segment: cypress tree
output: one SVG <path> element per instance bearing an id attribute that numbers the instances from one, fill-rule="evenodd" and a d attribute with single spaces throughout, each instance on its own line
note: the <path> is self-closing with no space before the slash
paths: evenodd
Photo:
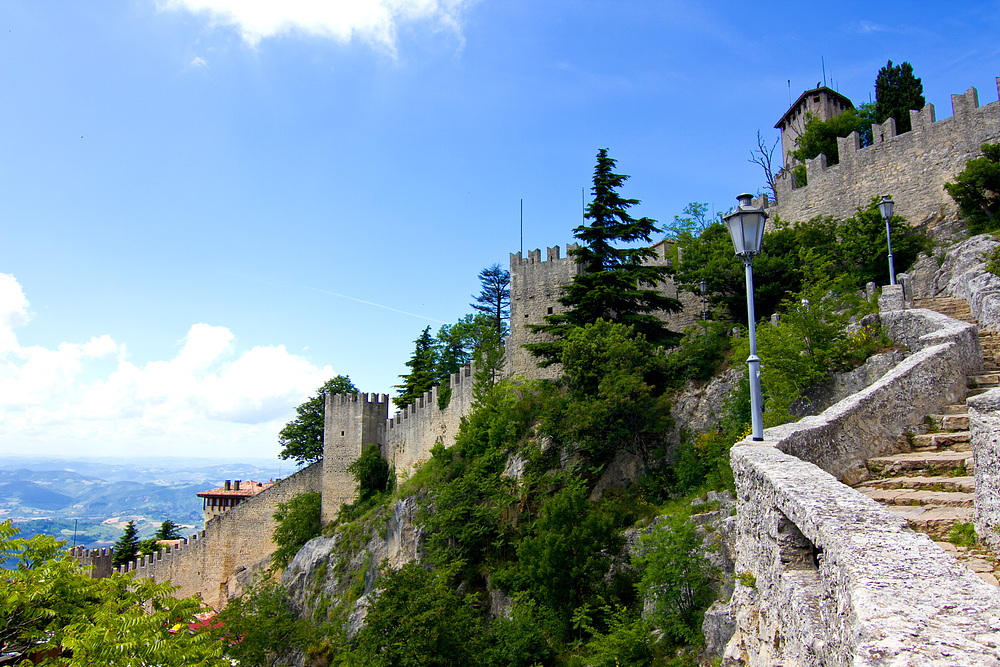
<path id="1" fill-rule="evenodd" d="M 875 105 L 876 122 L 882 123 L 890 117 L 896 118 L 897 133 L 910 132 L 911 126 L 909 111 L 922 109 L 926 105 L 921 79 L 913 76 L 913 69 L 910 63 L 906 62 L 894 67 L 890 59 L 885 66 L 879 71 L 875 83 L 876 100 Z"/>

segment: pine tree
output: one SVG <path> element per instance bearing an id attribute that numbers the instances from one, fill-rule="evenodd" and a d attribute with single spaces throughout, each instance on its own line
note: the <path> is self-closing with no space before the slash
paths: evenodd
<path id="1" fill-rule="evenodd" d="M 481 285 L 480 295 L 474 297 L 475 301 L 470 304 L 474 309 L 489 316 L 494 323 L 497 333 L 501 338 L 507 335 L 508 329 L 506 321 L 509 317 L 510 295 L 510 273 L 498 264 L 494 264 L 481 271 L 478 275 Z"/>
<path id="2" fill-rule="evenodd" d="M 526 345 L 531 353 L 544 358 L 540 365 L 548 365 L 557 361 L 561 350 L 561 339 L 572 328 L 594 323 L 599 319 L 626 324 L 656 345 L 673 344 L 680 336 L 668 330 L 656 312 L 674 312 L 680 308 L 680 303 L 654 288 L 666 279 L 668 267 L 645 263 L 656 255 L 655 250 L 648 245 L 636 246 L 637 242 L 652 244 L 652 235 L 661 231 L 654 220 L 646 217 L 634 220 L 627 211 L 640 203 L 637 199 L 623 198 L 618 191 L 629 176 L 613 173 L 617 162 L 608 156 L 607 149 L 599 149 L 593 180 L 592 200 L 585 214 L 586 223 L 573 230 L 582 245 L 570 252 L 583 271 L 564 287 L 559 302 L 568 308 L 565 312 L 547 316 L 545 325 L 531 325 L 531 331 L 547 333 L 555 337 L 555 341 Z"/>
<path id="3" fill-rule="evenodd" d="M 879 72 L 875 82 L 876 101 L 875 106 L 876 123 L 882 123 L 890 117 L 896 118 L 897 134 L 908 132 L 911 128 L 909 110 L 920 110 L 926 105 L 921 79 L 913 76 L 913 69 L 910 63 L 906 62 L 894 67 L 890 59 Z"/>
<path id="4" fill-rule="evenodd" d="M 437 348 L 434 340 L 430 333 L 431 326 L 427 326 L 415 342 L 415 350 L 413 355 L 406 365 L 410 370 L 408 374 L 398 376 L 404 381 L 395 387 L 400 393 L 392 400 L 400 410 L 413 403 L 437 382 Z"/>
<path id="5" fill-rule="evenodd" d="M 163 521 L 160 527 L 157 531 L 154 536 L 156 540 L 171 540 L 180 539 L 181 535 L 179 531 L 180 527 L 168 518 L 167 520 Z"/>
<path id="6" fill-rule="evenodd" d="M 135 560 L 139 552 L 139 541 L 137 537 L 137 531 L 134 521 L 129 521 L 124 529 L 123 534 L 115 544 L 112 565 L 118 567 Z"/>

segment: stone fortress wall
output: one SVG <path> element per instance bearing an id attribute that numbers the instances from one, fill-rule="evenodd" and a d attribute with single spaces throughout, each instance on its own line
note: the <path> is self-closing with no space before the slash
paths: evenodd
<path id="1" fill-rule="evenodd" d="M 857 132 L 838 140 L 839 164 L 827 166 L 825 154 L 806 161 L 807 185 L 795 189 L 790 170 L 782 170 L 776 183 L 777 202 L 769 211 L 787 221 L 805 221 L 819 215 L 843 219 L 851 216 L 857 208 L 867 206 L 871 198 L 889 194 L 894 200 L 896 213 L 914 224 L 941 218 L 958 210 L 942 187 L 963 170 L 967 161 L 981 155 L 981 144 L 1000 142 L 1000 101 L 980 107 L 977 90 L 971 87 L 966 93 L 952 96 L 953 117 L 936 120 L 934 106 L 929 104 L 919 111 L 910 111 L 912 131 L 897 135 L 895 121 L 891 118 L 881 125 L 873 125 L 874 144 L 860 148 Z M 996 82 L 1000 93 L 1000 76 Z"/>
<path id="2" fill-rule="evenodd" d="M 266 567 L 276 547 L 272 539 L 275 522 L 273 516 L 279 505 L 302 493 L 323 492 L 323 462 L 317 462 L 276 483 L 269 488 L 206 523 L 205 529 L 187 538 L 175 549 L 163 550 L 151 556 L 141 557 L 118 570 L 124 572 L 134 572 L 136 577 L 152 579 L 157 582 L 169 581 L 180 589 L 173 594 L 177 597 L 198 596 L 213 609 L 222 609 L 229 599 L 240 594 L 252 581 L 252 575 Z M 81 564 L 98 566 L 91 576 L 97 577 L 111 575 L 110 560 L 99 556 L 97 560 L 90 554 L 90 562 L 83 560 Z"/>

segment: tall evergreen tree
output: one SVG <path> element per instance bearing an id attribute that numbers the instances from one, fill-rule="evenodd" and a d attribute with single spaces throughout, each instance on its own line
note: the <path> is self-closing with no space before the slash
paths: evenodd
<path id="1" fill-rule="evenodd" d="M 500 264 L 496 263 L 480 271 L 478 275 L 481 285 L 480 295 L 472 297 L 476 300 L 470 304 L 474 309 L 489 316 L 494 323 L 496 331 L 501 338 L 507 334 L 508 327 L 506 321 L 509 317 L 510 295 L 510 272 L 501 268 Z"/>
<path id="2" fill-rule="evenodd" d="M 160 527 L 157 531 L 154 536 L 156 540 L 175 540 L 181 538 L 180 530 L 180 526 L 176 524 L 171 520 L 167 519 L 161 523 Z"/>
<path id="3" fill-rule="evenodd" d="M 335 376 L 318 389 L 316 394 L 296 408 L 297 416 L 279 432 L 279 444 L 283 447 L 278 458 L 285 459 L 295 459 L 299 465 L 312 463 L 323 457 L 325 398 L 327 394 L 353 394 L 359 392 L 348 376 Z"/>
<path id="4" fill-rule="evenodd" d="M 896 118 L 897 133 L 908 132 L 911 128 L 909 110 L 920 110 L 926 105 L 921 79 L 914 77 L 912 65 L 906 62 L 894 67 L 890 59 L 885 66 L 879 71 L 875 83 L 876 100 L 875 105 L 876 122 L 882 123 L 890 117 Z"/>
<path id="5" fill-rule="evenodd" d="M 123 534 L 114 545 L 114 552 L 112 563 L 113 567 L 119 567 L 134 560 L 137 556 L 139 552 L 139 541 L 137 537 L 137 531 L 134 521 L 129 521 L 124 529 Z"/>
<path id="6" fill-rule="evenodd" d="M 395 387 L 400 393 L 393 399 L 397 407 L 401 409 L 415 402 L 422 394 L 430 389 L 437 381 L 437 350 L 434 339 L 430 333 L 431 326 L 427 326 L 415 342 L 415 350 L 412 357 L 406 364 L 411 372 L 398 376 L 404 381 Z"/>
<path id="7" fill-rule="evenodd" d="M 646 263 L 657 254 L 649 245 L 633 245 L 637 243 L 651 244 L 653 233 L 660 232 L 655 220 L 645 217 L 636 220 L 629 215 L 629 209 L 639 204 L 639 200 L 622 197 L 618 191 L 629 176 L 615 173 L 616 161 L 608 156 L 607 149 L 600 149 L 593 177 L 592 200 L 585 213 L 585 223 L 573 230 L 581 245 L 570 252 L 583 271 L 564 287 L 559 302 L 567 308 L 565 312 L 546 316 L 546 324 L 531 326 L 532 331 L 548 333 L 557 340 L 526 346 L 532 354 L 544 358 L 540 365 L 548 365 L 558 360 L 561 349 L 561 339 L 572 328 L 594 323 L 599 319 L 627 324 L 655 345 L 674 344 L 680 336 L 667 328 L 656 312 L 674 312 L 680 308 L 680 302 L 657 291 L 656 286 L 667 278 L 668 267 Z"/>

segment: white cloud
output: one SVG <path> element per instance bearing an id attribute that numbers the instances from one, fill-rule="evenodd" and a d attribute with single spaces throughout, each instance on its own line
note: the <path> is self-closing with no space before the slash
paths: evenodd
<path id="1" fill-rule="evenodd" d="M 426 21 L 459 33 L 459 15 L 462 8 L 474 0 L 198 0 L 161 0 L 160 9 L 185 11 L 207 14 L 214 23 L 237 27 L 247 45 L 256 46 L 262 39 L 288 34 L 301 33 L 346 42 L 356 38 L 378 45 L 394 53 L 397 27 L 401 22 Z"/>
<path id="2" fill-rule="evenodd" d="M 865 33 L 882 32 L 886 31 L 886 27 L 867 20 L 860 20 L 856 29 L 858 32 Z"/>
<path id="3" fill-rule="evenodd" d="M 206 60 L 196 55 L 188 65 L 192 68 L 197 68 L 206 67 L 208 63 Z"/>
<path id="4" fill-rule="evenodd" d="M 318 367 L 280 345 L 259 346 L 241 352 L 234 334 L 226 327 L 198 323 L 191 326 L 173 358 L 137 365 L 129 360 L 126 348 L 107 335 L 96 336 L 84 343 L 62 343 L 54 349 L 20 345 L 13 329 L 29 323 L 28 301 L 14 276 L 0 274 L 0 453 L 96 454 L 127 454 L 209 456 L 274 456 L 277 452 L 277 432 L 294 414 L 294 408 L 334 374 L 330 366 Z"/>

